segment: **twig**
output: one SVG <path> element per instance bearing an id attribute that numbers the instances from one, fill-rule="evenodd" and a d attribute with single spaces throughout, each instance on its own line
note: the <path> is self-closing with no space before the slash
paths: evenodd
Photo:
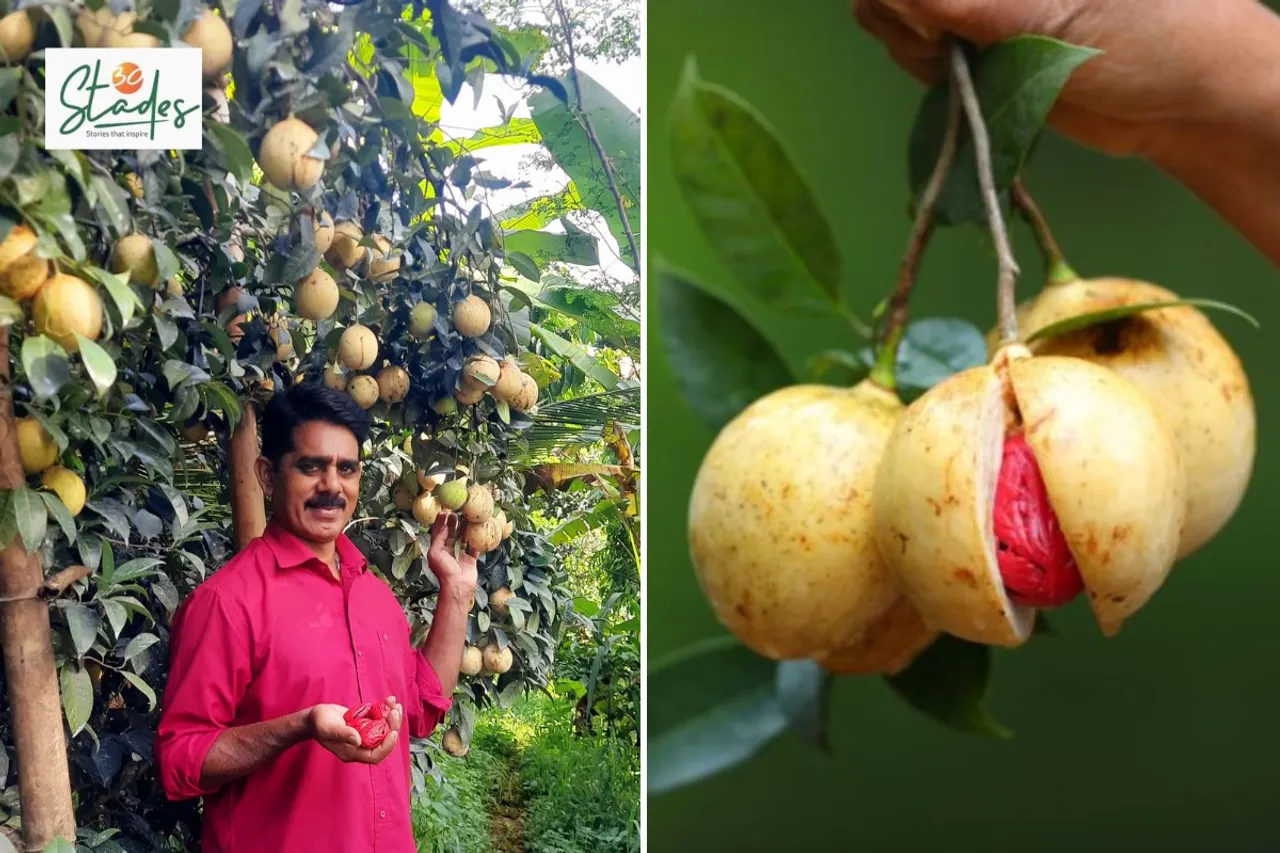
<path id="1" fill-rule="evenodd" d="M 81 565 L 75 565 L 61 571 L 43 582 L 37 589 L 34 594 L 19 594 L 0 598 L 0 602 L 7 602 L 27 600 L 41 600 L 48 601 L 54 599 L 69 587 L 81 579 L 89 576 L 92 572 L 91 568 Z"/>
<path id="2" fill-rule="evenodd" d="M 896 390 L 896 360 L 899 347 L 908 321 L 910 296 L 917 278 L 920 262 L 933 231 L 937 203 L 954 162 L 958 141 L 961 113 L 961 102 L 955 76 L 951 75 L 947 123 L 941 149 L 933 170 L 921 196 L 900 269 L 896 286 L 888 305 L 880 349 L 870 375 L 871 380 L 889 391 Z"/>
<path id="3" fill-rule="evenodd" d="M 997 308 L 1001 344 L 1016 341 L 1018 336 L 1015 294 L 1016 280 L 1019 270 L 1013 255 L 1006 226 L 1001 211 L 992 169 L 990 143 L 980 104 L 961 43 L 953 39 L 949 46 L 951 69 L 959 88 L 973 140 L 978 176 L 998 263 L 997 294 Z"/>
<path id="4" fill-rule="evenodd" d="M 632 261 L 629 265 L 638 273 L 640 268 L 640 254 L 636 240 L 632 231 L 623 198 L 618 186 L 611 162 L 603 148 L 585 109 L 577 66 L 575 50 L 571 26 L 564 8 L 563 0 L 553 0 L 565 36 L 569 68 L 573 82 L 577 105 L 576 114 L 603 167 L 608 185 L 614 197 L 624 233 L 632 253 Z"/>
<path id="5" fill-rule="evenodd" d="M 1061 283 L 1075 280 L 1079 278 L 1067 263 L 1063 254 L 1051 231 L 1046 218 L 1032 197 L 1021 177 L 1014 180 L 1012 188 L 1012 198 L 1015 208 L 1032 229 L 1044 260 L 1046 271 L 1046 284 Z"/>

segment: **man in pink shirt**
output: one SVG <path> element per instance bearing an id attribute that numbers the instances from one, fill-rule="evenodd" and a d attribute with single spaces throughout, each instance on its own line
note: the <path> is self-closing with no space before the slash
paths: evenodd
<path id="1" fill-rule="evenodd" d="M 195 590 L 176 613 L 171 634 L 171 663 L 155 747 L 160 780 L 170 800 L 204 796 L 203 853 L 262 853 L 340 851 L 411 853 L 417 849 L 411 831 L 409 738 L 426 738 L 443 719 L 456 684 L 477 576 L 476 555 L 466 552 L 455 560 L 448 542 L 457 517 L 442 514 L 433 527 L 428 563 L 441 585 L 431 630 L 421 648 L 412 648 L 407 616 L 387 585 L 366 568 L 366 559 L 343 532 L 356 508 L 361 477 L 360 449 L 370 430 L 366 413 L 344 393 L 310 382 L 277 394 L 264 411 L 257 475 L 272 503 L 267 529 Z M 360 733 L 343 720 L 349 707 L 387 702 L 390 733 L 378 748 L 362 748 Z"/>

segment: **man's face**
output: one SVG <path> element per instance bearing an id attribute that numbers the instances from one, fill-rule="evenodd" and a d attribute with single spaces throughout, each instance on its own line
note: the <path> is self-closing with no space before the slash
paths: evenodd
<path id="1" fill-rule="evenodd" d="M 272 516 L 292 533 L 309 542 L 328 543 L 337 539 L 351 519 L 356 508 L 361 472 L 359 449 L 355 436 L 346 428 L 322 421 L 310 421 L 296 428 L 293 433 L 293 450 L 282 458 L 277 470 L 272 470 L 265 459 L 260 460 L 259 474 L 264 488 L 272 498 Z"/>

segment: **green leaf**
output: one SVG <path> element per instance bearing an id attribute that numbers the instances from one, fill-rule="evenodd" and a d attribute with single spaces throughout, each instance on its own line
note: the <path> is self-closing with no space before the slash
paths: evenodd
<path id="1" fill-rule="evenodd" d="M 621 260 L 638 271 L 641 261 L 634 256 L 627 238 L 618 204 L 598 155 L 578 116 L 573 90 L 580 89 L 585 113 L 610 164 L 626 217 L 638 247 L 642 247 L 640 228 L 641 216 L 641 119 L 591 75 L 579 68 L 576 75 L 577 83 L 567 77 L 560 80 L 570 92 L 571 107 L 544 88 L 528 98 L 529 109 L 542 141 L 577 191 L 577 207 L 598 211 L 605 220 L 619 247 Z"/>
<path id="2" fill-rule="evenodd" d="M 126 679 L 147 698 L 149 704 L 148 709 L 149 712 L 154 710 L 156 706 L 156 694 L 150 685 L 139 676 L 132 672 L 125 670 L 120 670 L 120 674 Z"/>
<path id="3" fill-rule="evenodd" d="M 176 342 L 180 331 L 175 321 L 169 317 L 161 314 L 155 314 L 152 318 L 154 322 L 162 351 L 168 351 Z"/>
<path id="4" fill-rule="evenodd" d="M 0 138 L 0 178 L 9 178 L 23 150 L 20 137 L 15 134 Z"/>
<path id="5" fill-rule="evenodd" d="M 71 514 L 69 509 L 56 494 L 45 491 L 38 492 L 48 511 L 52 515 L 70 544 L 74 544 L 76 540 L 76 526 L 74 518 Z"/>
<path id="6" fill-rule="evenodd" d="M 162 240 L 153 240 L 153 246 L 157 264 L 158 274 L 160 282 L 167 282 L 177 274 L 181 266 L 180 261 L 167 243 Z"/>
<path id="7" fill-rule="evenodd" d="M 92 646 L 101 627 L 101 615 L 94 609 L 74 601 L 66 601 L 65 606 L 65 613 L 73 644 L 77 657 L 82 657 Z"/>
<path id="8" fill-rule="evenodd" d="M 100 397 L 106 394 L 115 382 L 117 374 L 117 369 L 114 361 L 108 353 L 97 343 L 77 334 L 82 359 Z"/>
<path id="9" fill-rule="evenodd" d="M 659 795 L 709 777 L 745 762 L 787 729 L 789 720 L 776 695 L 776 665 L 739 645 L 732 637 L 718 637 L 698 644 L 650 667 L 648 678 L 649 695 L 647 767 L 649 796 Z"/>
<path id="10" fill-rule="evenodd" d="M 17 93 L 23 74 L 23 68 L 20 66 L 9 68 L 0 69 L 0 111 L 7 110 Z"/>
<path id="11" fill-rule="evenodd" d="M 0 326 L 10 326 L 16 323 L 21 323 L 25 321 L 25 313 L 21 305 L 10 297 L 6 296 L 0 295 Z"/>
<path id="12" fill-rule="evenodd" d="M 656 265 L 660 321 L 660 336 L 668 361 L 687 404 L 710 429 L 718 430 L 753 402 L 771 392 L 793 383 L 792 374 L 766 338 L 728 303 L 715 296 L 689 273 L 659 261 Z"/>
<path id="13" fill-rule="evenodd" d="M 970 642 L 942 633 L 907 669 L 886 679 L 891 688 L 917 710 L 943 724 L 961 731 L 1002 739 L 1011 738 L 1012 733 L 988 714 L 984 706 L 985 695 L 988 688 L 991 665 L 991 647 Z"/>
<path id="14" fill-rule="evenodd" d="M 91 272 L 107 289 L 119 311 L 123 325 L 128 324 L 133 315 L 134 309 L 138 304 L 138 297 L 129 286 L 129 273 L 114 274 L 98 268 L 91 268 Z"/>
<path id="15" fill-rule="evenodd" d="M 541 271 L 535 261 L 528 255 L 519 251 L 509 252 L 506 259 L 520 274 L 529 279 L 536 282 L 540 280 L 541 276 Z"/>
<path id="16" fill-rule="evenodd" d="M 897 354 L 897 382 L 901 388 L 927 389 L 960 371 L 986 363 L 988 359 L 987 345 L 983 333 L 968 321 L 952 318 L 927 318 L 909 323 Z M 858 353 L 864 364 L 869 367 L 875 362 L 873 350 L 865 348 Z"/>
<path id="17" fill-rule="evenodd" d="M 495 408 L 500 418 L 504 424 L 510 424 L 510 408 L 509 403 L 505 400 L 498 400 L 495 404 Z"/>
<path id="18" fill-rule="evenodd" d="M 506 248 L 510 253 L 509 258 L 515 266 L 514 255 L 523 255 L 544 266 L 554 261 L 585 266 L 594 266 L 600 263 L 597 239 L 594 234 L 579 229 L 566 219 L 561 219 L 566 230 L 564 234 L 545 231 L 519 231 L 506 234 L 503 240 Z"/>
<path id="19" fill-rule="evenodd" d="M 102 600 L 102 604 L 107 620 L 111 627 L 114 635 L 118 640 L 128 620 L 128 613 L 124 606 L 117 601 L 108 598 Z"/>
<path id="20" fill-rule="evenodd" d="M 64 712 L 73 738 L 80 732 L 87 723 L 92 712 L 94 701 L 93 687 L 89 673 L 76 663 L 69 662 L 63 666 L 60 675 L 60 682 Z"/>
<path id="21" fill-rule="evenodd" d="M 1015 37 L 990 47 L 971 62 L 974 81 L 991 144 L 992 169 L 997 190 L 1004 193 L 1021 170 L 1066 82 L 1079 66 L 1101 52 L 1036 34 Z M 937 84 L 924 96 L 911 133 L 908 149 L 909 177 L 913 199 L 920 195 L 934 167 L 945 133 L 948 95 L 948 83 Z M 979 190 L 972 141 L 966 125 L 960 140 L 953 169 L 938 200 L 937 221 L 940 226 L 985 221 L 985 211 Z"/>
<path id="22" fill-rule="evenodd" d="M 23 339 L 21 357 L 24 370 L 32 389 L 39 398 L 47 398 L 55 396 L 64 384 L 70 381 L 70 362 L 67 353 L 57 342 L 43 335 L 37 335 Z"/>
<path id="23" fill-rule="evenodd" d="M 72 843 L 63 839 L 53 839 L 44 847 L 42 853 L 77 853 L 76 848 Z M 66 9 L 56 9 L 55 11 L 61 12 L 66 16 Z"/>
<path id="24" fill-rule="evenodd" d="M 735 275 L 739 285 L 772 308 L 805 313 L 829 313 L 840 300 L 841 259 L 830 226 L 809 187 L 772 127 L 748 104 L 732 92 L 699 79 L 695 61 L 688 60 L 671 111 L 670 139 L 672 165 L 685 199 L 712 246 Z"/>
<path id="25" fill-rule="evenodd" d="M 12 513 L 26 549 L 29 553 L 38 549 L 43 541 L 47 530 L 47 511 L 43 501 L 36 491 L 25 486 L 20 486 L 12 492 L 7 511 Z"/>
<path id="26" fill-rule="evenodd" d="M 126 663 L 139 654 L 159 641 L 159 639 L 155 634 L 149 633 L 141 633 L 132 638 L 126 646 L 122 658 Z"/>
<path id="27" fill-rule="evenodd" d="M 806 364 L 807 375 L 811 381 L 835 385 L 851 386 L 868 373 L 869 362 L 867 354 L 872 351 L 868 350 L 861 353 L 855 353 L 837 349 L 828 349 L 811 356 Z"/>
<path id="28" fill-rule="evenodd" d="M 776 691 L 780 706 L 786 714 L 792 728 L 802 739 L 825 752 L 829 750 L 828 725 L 830 713 L 830 701 L 834 677 L 823 669 L 817 662 L 810 660 L 792 660 L 778 663 L 776 675 Z"/>
<path id="29" fill-rule="evenodd" d="M 95 173 L 90 179 L 89 184 L 96 198 L 98 204 L 106 214 L 108 222 L 119 233 L 125 233 L 129 226 L 128 204 L 124 189 L 105 175 Z"/>
<path id="30" fill-rule="evenodd" d="M 1061 335 L 1094 325 L 1099 325 L 1148 311 L 1185 306 L 1214 309 L 1234 314 L 1244 319 L 1256 328 L 1260 328 L 1259 322 L 1246 312 L 1229 304 L 1209 299 L 1193 298 L 1137 303 L 1113 307 L 1070 317 L 1045 326 L 1026 336 L 1025 341 L 1029 343 L 1039 340 Z"/>
<path id="31" fill-rule="evenodd" d="M 609 391 L 616 388 L 620 380 L 607 366 L 577 345 L 536 324 L 530 324 L 530 331 L 540 339 L 556 355 L 569 361 L 578 369 Z"/>
<path id="32" fill-rule="evenodd" d="M 249 146 L 238 132 L 227 126 L 217 122 L 206 122 L 204 126 L 213 132 L 216 142 L 227 158 L 229 169 L 243 187 L 251 183 L 254 164 L 255 162 Z"/>

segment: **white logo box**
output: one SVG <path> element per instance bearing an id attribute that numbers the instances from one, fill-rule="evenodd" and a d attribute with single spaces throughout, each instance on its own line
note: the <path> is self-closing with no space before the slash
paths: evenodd
<path id="1" fill-rule="evenodd" d="M 144 150 L 200 149 L 202 145 L 202 52 L 198 47 L 165 48 L 52 48 L 46 50 L 45 147 L 51 150 Z"/>

